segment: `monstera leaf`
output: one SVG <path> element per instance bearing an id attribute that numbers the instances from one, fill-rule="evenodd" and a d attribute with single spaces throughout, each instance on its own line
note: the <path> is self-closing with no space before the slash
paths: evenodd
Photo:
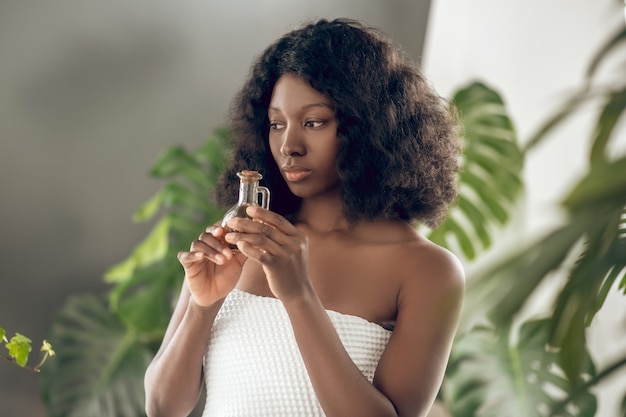
<path id="1" fill-rule="evenodd" d="M 491 245 L 494 226 L 503 225 L 509 220 L 511 210 L 522 189 L 521 176 L 524 156 L 519 147 L 513 123 L 507 113 L 504 102 L 498 93 L 483 83 L 475 82 L 459 90 L 453 97 L 452 102 L 460 117 L 463 126 L 464 152 L 459 180 L 459 196 L 448 217 L 442 225 L 428 235 L 429 239 L 448 248 L 459 248 L 467 259 L 474 259 L 477 254 Z"/>
<path id="2" fill-rule="evenodd" d="M 132 218 L 139 223 L 151 220 L 159 215 L 161 211 L 165 212 L 153 228 L 151 233 L 135 248 L 128 258 L 108 270 L 104 278 L 110 283 L 123 283 L 133 279 L 136 269 L 150 266 L 164 259 L 172 259 L 171 255 L 186 247 L 198 235 L 198 227 L 214 221 L 221 213 L 210 201 L 209 194 L 216 182 L 226 157 L 230 136 L 229 129 L 218 128 L 198 150 L 188 151 L 180 146 L 174 146 L 164 151 L 159 157 L 150 171 L 151 176 L 168 181 L 157 193 L 137 210 Z M 132 287 L 132 283 L 125 283 L 124 288 Z"/>
<path id="3" fill-rule="evenodd" d="M 98 416 L 135 417 L 143 415 L 144 401 L 143 374 L 152 357 L 152 352 L 137 341 L 137 334 L 129 330 L 109 311 L 100 298 L 93 296 L 78 296 L 68 300 L 60 312 L 51 330 L 50 338 L 63 347 L 58 350 L 56 360 L 50 362 L 50 366 L 42 369 L 43 397 L 49 417 L 75 417 Z"/>
<path id="4" fill-rule="evenodd" d="M 106 304 L 95 295 L 77 296 L 69 300 L 54 321 L 49 338 L 58 352 L 53 365 L 44 369 L 43 398 L 50 417 L 138 417 L 144 415 L 144 397 L 143 378 L 145 371 L 163 336 L 173 308 L 173 301 L 181 285 L 182 269 L 176 258 L 176 252 L 188 248 L 189 243 L 197 238 L 200 229 L 218 219 L 220 212 L 210 201 L 209 194 L 217 179 L 228 151 L 229 132 L 225 129 L 217 129 L 201 147 L 192 151 L 176 146 L 164 151 L 150 171 L 153 177 L 167 181 L 163 188 L 153 197 L 137 210 L 134 217 L 136 221 L 156 220 L 153 230 L 135 248 L 127 259 L 109 269 L 104 279 L 113 285 Z"/>
<path id="5" fill-rule="evenodd" d="M 564 214 L 564 222 L 535 241 L 520 244 L 515 252 L 501 259 L 497 263 L 473 276 L 468 293 L 473 303 L 488 310 L 490 316 L 497 325 L 505 325 L 511 321 L 541 284 L 558 272 L 563 272 L 563 287 L 554 300 L 549 341 L 559 352 L 561 366 L 571 379 L 580 374 L 586 340 L 586 330 L 617 281 L 622 292 L 626 291 L 626 154 L 618 155 L 609 145 L 618 138 L 619 121 L 626 113 L 626 87 L 621 76 L 615 84 L 596 86 L 592 77 L 604 58 L 611 52 L 624 52 L 624 48 L 616 50 L 617 45 L 626 46 L 626 28 L 622 28 L 601 50 L 588 71 L 589 78 L 576 94 L 566 100 L 563 106 L 538 129 L 538 133 L 529 141 L 528 149 L 545 139 L 549 134 L 584 104 L 597 106 L 598 118 L 590 137 L 589 169 L 561 201 L 560 208 Z"/>
<path id="6" fill-rule="evenodd" d="M 558 364 L 557 354 L 548 347 L 549 319 L 527 321 L 520 329 L 518 335 L 512 332 L 511 327 L 496 331 L 493 327 L 479 326 L 458 337 L 450 361 L 447 373 L 449 377 L 444 380 L 442 399 L 453 417 L 545 417 L 553 415 L 552 411 L 562 399 L 580 384 L 582 380 L 568 381 Z M 591 394 L 586 392 L 562 409 L 559 416 L 568 417 L 593 417 L 596 409 L 596 398 Z M 594 369 L 587 355 L 585 378 L 591 378 L 594 374 Z"/>

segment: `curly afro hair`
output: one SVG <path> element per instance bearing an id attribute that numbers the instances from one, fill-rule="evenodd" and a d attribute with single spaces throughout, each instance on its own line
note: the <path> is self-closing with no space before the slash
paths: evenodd
<path id="1" fill-rule="evenodd" d="M 231 109 L 231 123 L 234 141 L 233 154 L 218 182 L 215 192 L 217 203 L 225 207 L 236 203 L 238 180 L 236 173 L 243 169 L 256 169 L 264 175 L 264 184 L 272 190 L 272 210 L 286 216 L 294 215 L 301 202 L 288 189 L 270 152 L 268 139 L 269 135 L 268 108 L 275 83 L 283 74 L 293 74 L 305 80 L 316 90 L 330 98 L 336 109 L 339 144 L 337 167 L 340 179 L 344 214 L 352 223 L 364 220 L 395 219 L 436 227 L 446 215 L 448 205 L 456 198 L 456 177 L 459 170 L 460 143 L 457 137 L 455 123 L 446 101 L 436 94 L 419 70 L 380 32 L 357 21 L 346 19 L 327 20 L 323 19 L 288 33 L 271 45 L 257 58 L 244 85 L 234 100 Z"/>

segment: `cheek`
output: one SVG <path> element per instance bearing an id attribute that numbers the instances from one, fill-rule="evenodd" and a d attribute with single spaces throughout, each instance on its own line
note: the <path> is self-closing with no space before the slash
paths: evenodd
<path id="1" fill-rule="evenodd" d="M 280 156 L 280 145 L 279 145 L 277 140 L 272 140 L 270 137 L 268 144 L 273 158 L 277 163 Z"/>
<path id="2" fill-rule="evenodd" d="M 339 144 L 337 140 L 332 140 L 325 146 L 324 150 L 325 158 L 330 166 L 336 166 L 337 155 L 338 153 L 339 148 Z"/>

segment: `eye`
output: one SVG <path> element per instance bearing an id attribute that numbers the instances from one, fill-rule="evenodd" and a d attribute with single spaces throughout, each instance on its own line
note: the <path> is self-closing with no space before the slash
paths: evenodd
<path id="1" fill-rule="evenodd" d="M 269 129 L 272 130 L 279 130 L 283 128 L 285 126 L 280 122 L 274 121 L 270 121 L 269 124 Z"/>
<path id="2" fill-rule="evenodd" d="M 320 120 L 309 120 L 311 121 L 306 121 L 304 124 L 305 127 L 316 128 L 322 127 L 325 123 L 324 121 Z"/>

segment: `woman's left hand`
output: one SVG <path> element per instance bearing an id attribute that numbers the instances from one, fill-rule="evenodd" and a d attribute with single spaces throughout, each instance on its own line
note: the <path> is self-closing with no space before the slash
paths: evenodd
<path id="1" fill-rule="evenodd" d="M 233 218 L 228 221 L 228 226 L 238 232 L 230 232 L 225 235 L 226 241 L 237 245 L 238 249 L 247 257 L 260 263 L 266 275 L 270 289 L 276 298 L 285 301 L 306 295 L 312 289 L 308 273 L 308 240 L 306 235 L 281 215 L 257 206 L 247 207 L 247 213 L 253 220 L 241 218 Z"/>

